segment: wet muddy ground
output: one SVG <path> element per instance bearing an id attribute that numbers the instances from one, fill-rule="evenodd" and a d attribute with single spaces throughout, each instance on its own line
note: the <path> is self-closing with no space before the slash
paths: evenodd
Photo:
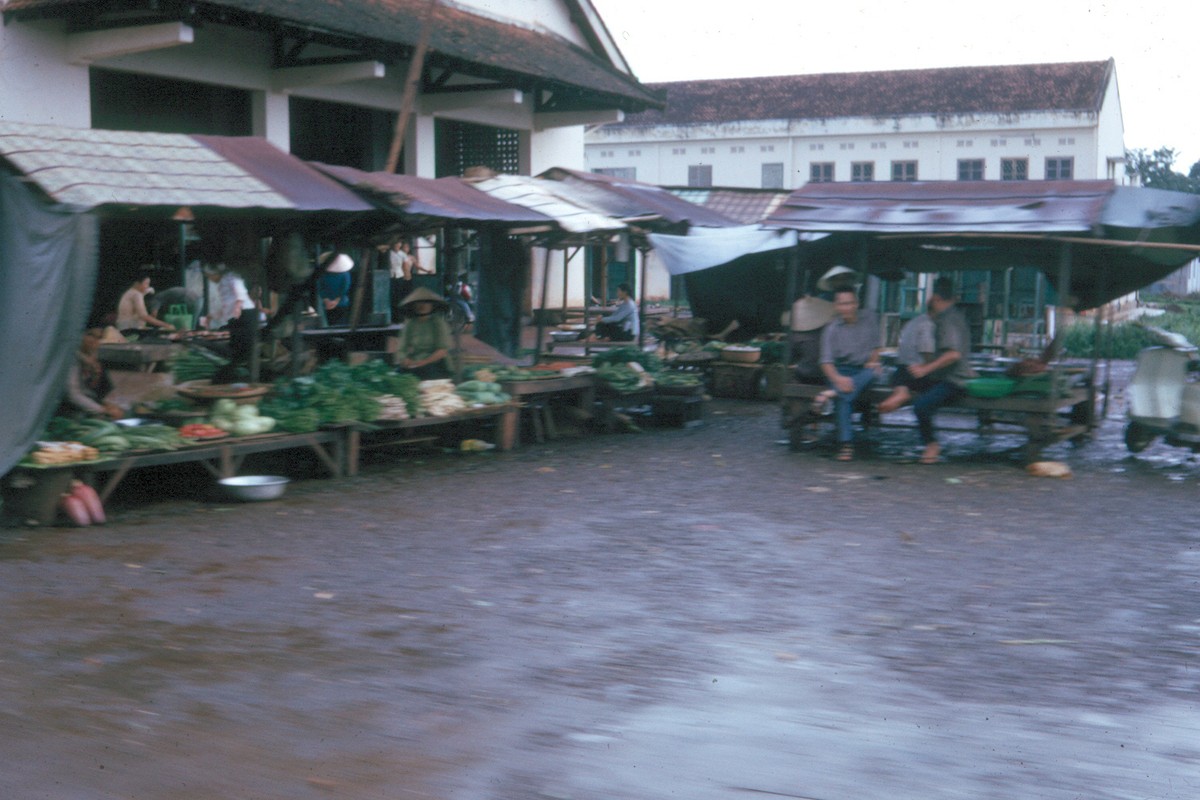
<path id="1" fill-rule="evenodd" d="M 1200 534 L 1195 519 L 1200 464 L 1160 443 L 1135 460 L 1122 448 L 1119 407 L 1092 444 L 1047 452 L 1075 469 L 1073 481 L 1028 478 L 1010 451 L 1020 441 L 951 434 L 945 465 L 917 466 L 912 430 L 874 431 L 854 463 L 836 463 L 828 446 L 789 451 L 773 404 L 715 400 L 703 427 L 561 440 L 504 454 L 375 453 L 358 478 L 297 480 L 283 501 L 235 506 L 214 500 L 204 473 L 153 477 L 171 500 L 150 502 L 131 484 L 117 495 L 112 524 L 100 529 L 1 530 L 0 788 L 4 797 L 57 800 L 561 799 L 932 798 L 1092 800 L 1196 797 L 1200 792 Z"/>

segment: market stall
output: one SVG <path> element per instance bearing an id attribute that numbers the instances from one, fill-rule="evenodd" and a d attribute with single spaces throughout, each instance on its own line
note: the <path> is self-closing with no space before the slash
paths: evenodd
<path id="1" fill-rule="evenodd" d="M 0 295 L 7 310 L 0 317 L 0 334 L 5 342 L 0 368 L 6 377 L 1 390 L 8 407 L 26 409 L 0 432 L 0 475 L 5 475 L 5 490 L 37 480 L 33 468 L 52 466 L 57 473 L 68 471 L 63 463 L 39 463 L 33 458 L 59 439 L 47 434 L 69 376 L 79 362 L 81 332 L 102 287 L 126 285 L 128 276 L 108 275 L 104 261 L 113 244 L 105 241 L 105 226 L 118 221 L 120 231 L 136 234 L 140 227 L 175 231 L 176 258 L 182 261 L 188 228 L 228 265 L 269 274 L 271 265 L 262 265 L 262 242 L 292 235 L 315 239 L 352 235 L 356 225 L 378 224 L 375 206 L 263 140 L 76 129 L 0 122 L 0 227 L 0 279 L 11 285 Z M 179 442 L 118 447 L 121 437 L 113 437 L 97 457 L 78 461 L 69 471 L 120 474 L 161 459 L 235 463 L 242 447 L 230 443 L 213 450 Z M 178 358 L 179 343 L 149 335 L 138 341 L 102 347 L 94 363 L 145 370 Z M 24 460 L 19 476 L 9 481 L 13 467 Z"/>
<path id="2" fill-rule="evenodd" d="M 1200 196 L 1149 189 L 1117 186 L 1107 181 L 990 182 L 819 184 L 798 189 L 766 220 L 766 225 L 824 237 L 800 246 L 793 270 L 803 263 L 805 275 L 790 279 L 799 292 L 808 289 L 817 275 L 840 263 L 866 274 L 886 280 L 906 273 L 952 273 L 965 270 L 1003 270 L 1013 266 L 1036 266 L 1058 294 L 1059 329 L 1064 311 L 1091 309 L 1162 278 L 1200 254 Z M 958 405 L 977 412 L 984 428 L 1007 418 L 1026 436 L 1025 458 L 1034 459 L 1046 445 L 1084 435 L 1097 424 L 1095 410 L 1100 384 L 1095 357 L 1084 370 L 1072 369 L 1064 359 L 1053 357 L 1034 392 L 1015 384 L 1006 397 L 964 397 Z M 784 422 L 797 436 L 804 422 L 803 401 L 816 395 L 812 387 L 796 384 L 785 388 Z M 1103 315 L 1095 315 L 1098 337 Z"/>

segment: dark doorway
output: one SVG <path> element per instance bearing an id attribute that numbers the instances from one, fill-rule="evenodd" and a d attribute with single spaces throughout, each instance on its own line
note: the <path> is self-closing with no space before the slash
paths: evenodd
<path id="1" fill-rule="evenodd" d="M 385 166 L 395 122 L 395 113 L 332 102 L 292 97 L 289 104 L 291 138 L 290 145 L 291 153 L 301 159 L 371 171 L 382 170 Z"/>
<path id="2" fill-rule="evenodd" d="M 140 74 L 93 68 L 89 72 L 92 125 L 95 129 L 207 135 L 247 136 L 252 134 L 250 94 L 244 90 L 201 83 Z"/>

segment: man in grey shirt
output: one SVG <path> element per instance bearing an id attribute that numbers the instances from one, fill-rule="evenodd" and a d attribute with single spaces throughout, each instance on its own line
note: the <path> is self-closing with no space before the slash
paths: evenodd
<path id="1" fill-rule="evenodd" d="M 956 304 L 952 279 L 940 276 L 934 283 L 929 305 L 935 325 L 935 357 L 929 362 L 909 366 L 909 372 L 915 379 L 929 379 L 933 383 L 919 395 L 913 403 L 913 409 L 917 419 L 920 438 L 924 449 L 919 461 L 923 464 L 934 464 L 939 460 L 941 446 L 936 437 L 934 419 L 937 410 L 959 398 L 965 391 L 965 384 L 976 375 L 969 364 L 970 342 L 969 326 L 962 311 Z"/>
<path id="2" fill-rule="evenodd" d="M 877 316 L 872 312 L 859 309 L 857 294 L 851 288 L 837 289 L 834 298 L 834 309 L 837 317 L 824 327 L 821 338 L 820 368 L 833 388 L 820 394 L 815 402 L 818 407 L 831 398 L 835 400 L 835 418 L 839 448 L 837 459 L 841 461 L 852 461 L 853 455 L 851 414 L 853 402 L 879 374 L 880 329 Z"/>

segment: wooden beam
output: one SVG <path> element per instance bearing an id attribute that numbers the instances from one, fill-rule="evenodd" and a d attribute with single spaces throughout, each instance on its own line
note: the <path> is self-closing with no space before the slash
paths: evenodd
<path id="1" fill-rule="evenodd" d="M 422 99 L 422 110 L 427 113 L 449 112 L 482 107 L 519 106 L 523 104 L 524 98 L 523 92 L 517 89 L 496 89 L 495 90 L 464 92 L 450 92 L 434 95 L 424 95 Z"/>
<path id="2" fill-rule="evenodd" d="M 271 78 L 272 87 L 275 91 L 284 92 L 299 88 L 326 85 L 334 85 L 363 80 L 381 79 L 386 75 L 386 66 L 380 61 L 358 61 L 347 63 L 283 68 L 273 70 Z"/>
<path id="3" fill-rule="evenodd" d="M 67 39 L 66 52 L 67 62 L 74 64 L 88 64 L 105 59 L 193 43 L 194 31 L 192 27 L 180 22 L 165 23 L 71 34 Z"/>
<path id="4" fill-rule="evenodd" d="M 590 125 L 597 125 L 622 122 L 625 117 L 624 112 L 616 109 L 589 111 L 535 113 L 534 118 L 534 129 L 540 131 L 554 128 Z"/>

